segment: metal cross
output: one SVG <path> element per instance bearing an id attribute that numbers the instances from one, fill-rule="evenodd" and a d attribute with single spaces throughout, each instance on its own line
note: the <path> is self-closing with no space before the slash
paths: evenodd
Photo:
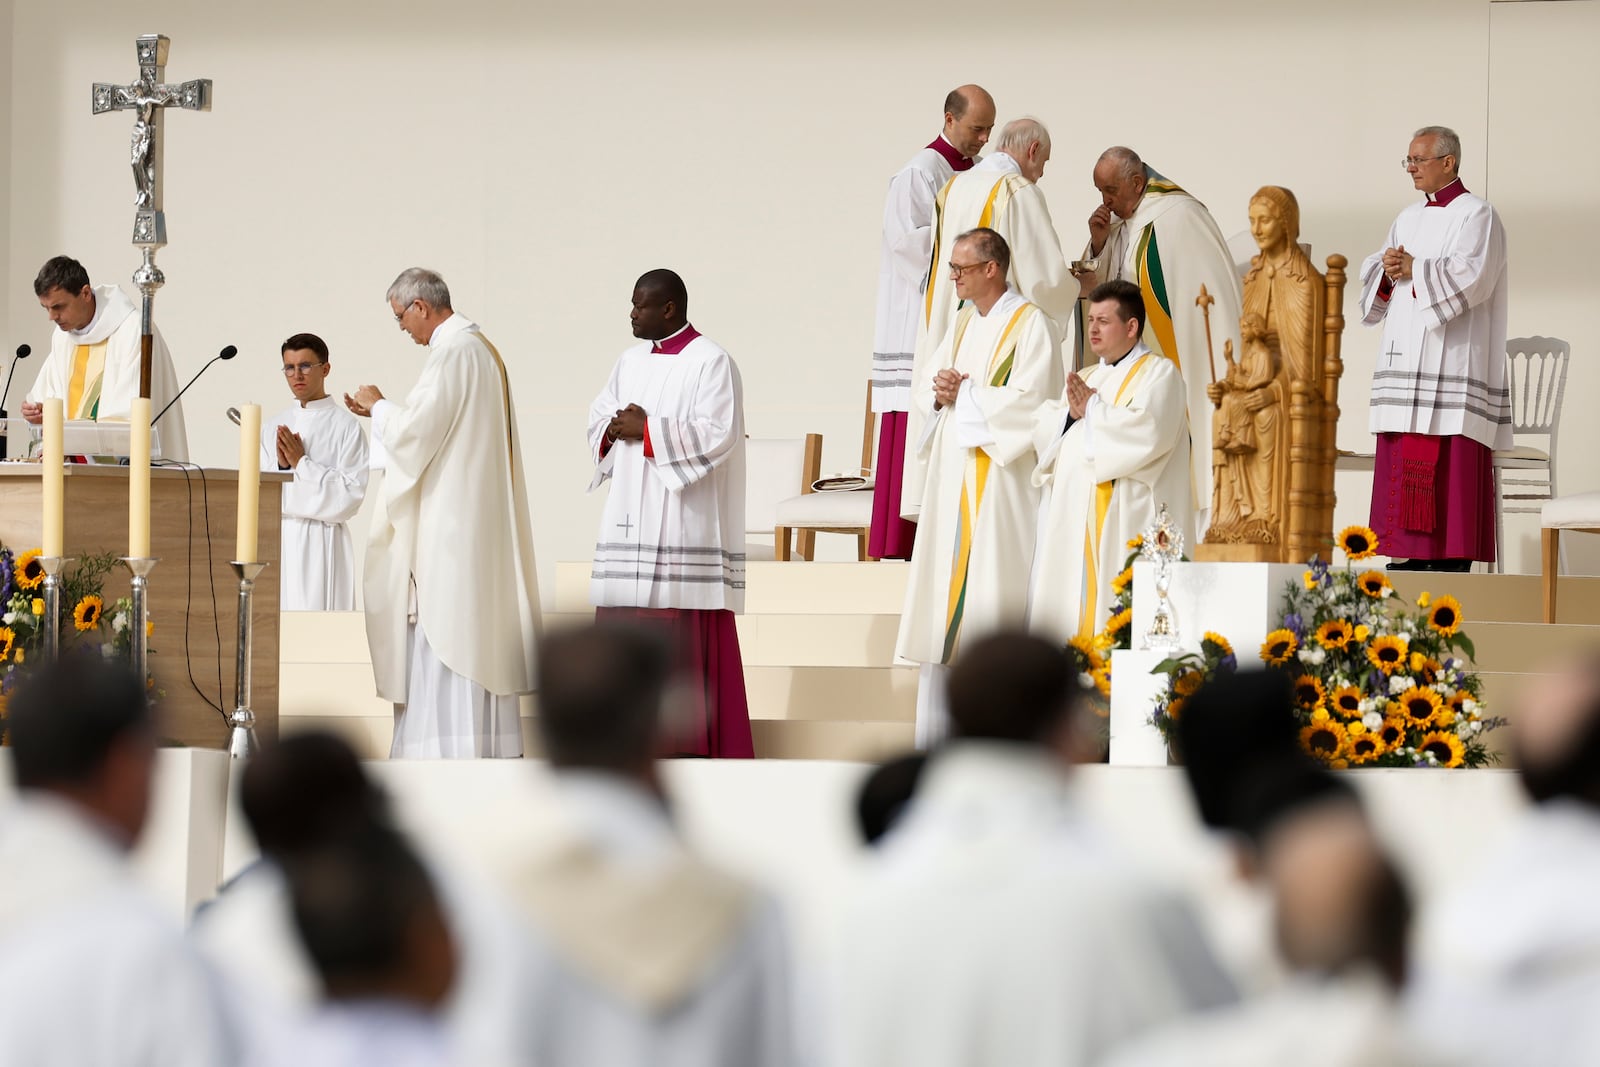
<path id="1" fill-rule="evenodd" d="M 162 83 L 170 42 L 165 35 L 140 35 L 135 44 L 140 73 L 137 81 L 130 85 L 95 83 L 92 88 L 92 114 L 124 110 L 137 112 L 130 145 L 130 160 L 136 184 L 133 245 L 158 248 L 166 244 L 165 221 L 162 207 L 163 113 L 169 107 L 200 111 L 210 111 L 212 83 L 210 79 L 199 79 L 171 85 Z"/>
<path id="2" fill-rule="evenodd" d="M 618 529 L 624 529 L 624 537 L 631 537 L 631 530 L 635 527 L 631 522 L 631 513 L 625 516 L 625 522 L 622 524 L 616 524 Z"/>

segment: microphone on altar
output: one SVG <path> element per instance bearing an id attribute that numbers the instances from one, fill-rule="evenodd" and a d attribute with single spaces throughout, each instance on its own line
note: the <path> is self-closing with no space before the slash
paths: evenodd
<path id="1" fill-rule="evenodd" d="M 211 365 L 220 360 L 224 361 L 233 359 L 238 353 L 237 347 L 233 345 L 228 345 L 202 367 L 178 393 L 161 410 L 151 421 L 153 427 L 161 418 L 204 373 Z"/>
<path id="2" fill-rule="evenodd" d="M 17 362 L 28 357 L 31 353 L 31 346 L 25 343 L 18 346 L 15 352 L 14 358 L 7 376 L 4 388 L 0 393 L 0 423 L 4 422 L 9 416 L 5 406 Z M 8 437 L 4 432 L 0 432 L 0 459 L 6 458 L 7 454 Z"/>

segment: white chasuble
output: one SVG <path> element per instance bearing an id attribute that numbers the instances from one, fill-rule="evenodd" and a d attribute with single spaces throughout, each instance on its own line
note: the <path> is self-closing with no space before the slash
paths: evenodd
<path id="1" fill-rule="evenodd" d="M 892 179 L 885 199 L 878 278 L 878 292 L 871 380 L 872 412 L 905 412 L 909 406 L 914 355 L 924 296 L 930 275 L 930 255 L 933 242 L 933 216 L 936 195 L 954 173 L 949 154 L 955 154 L 941 139 L 917 153 Z"/>
<path id="2" fill-rule="evenodd" d="M 1465 436 L 1493 450 L 1512 447 L 1509 387 L 1506 374 L 1508 283 L 1506 236 L 1497 212 L 1485 201 L 1467 192 L 1456 182 L 1432 199 L 1405 207 L 1390 228 L 1384 248 L 1402 247 L 1414 257 L 1411 279 L 1390 285 L 1382 270 L 1382 249 L 1367 257 L 1361 269 L 1363 324 L 1383 326 L 1383 340 L 1373 377 L 1369 426 L 1373 433 L 1405 432 L 1439 436 Z"/>
<path id="3" fill-rule="evenodd" d="M 435 329 L 420 377 L 403 404 L 384 399 L 373 410 L 373 432 L 386 457 L 385 475 L 374 513 L 363 581 L 367 629 L 378 695 L 399 705 L 408 703 L 414 652 L 433 658 L 448 675 L 490 695 L 503 698 L 533 691 L 540 612 L 531 528 L 510 388 L 501 356 L 472 323 L 457 313 Z M 455 721 L 446 725 L 458 737 L 473 731 L 447 708 L 425 708 Z M 439 694 L 457 690 L 449 679 L 441 679 Z"/>
<path id="4" fill-rule="evenodd" d="M 649 341 L 631 347 L 623 353 L 589 412 L 588 439 L 595 470 L 589 489 L 611 480 L 597 542 L 589 591 L 595 606 L 743 611 L 746 555 L 744 547 L 745 453 L 741 379 L 729 353 L 707 338 L 696 334 L 678 351 L 653 352 Z M 605 430 L 616 412 L 632 402 L 647 412 L 646 441 L 605 441 Z"/>
<path id="5" fill-rule="evenodd" d="M 306 451 L 282 490 L 281 609 L 288 611 L 346 611 L 355 609 L 355 569 L 353 543 L 348 525 L 362 504 L 369 477 L 369 452 L 366 437 L 356 417 L 332 396 L 287 407 L 262 427 L 264 470 L 277 470 L 277 427 L 284 426 L 300 437 Z"/>
<path id="6" fill-rule="evenodd" d="M 940 366 L 933 359 L 953 324 L 961 305 L 948 269 L 956 239 L 964 232 L 981 226 L 993 229 L 1005 239 L 1012 255 L 1007 279 L 1015 290 L 1051 318 L 1059 334 L 1066 328 L 1080 287 L 1067 268 L 1043 192 L 1023 176 L 1013 158 L 996 152 L 968 171 L 954 176 L 938 194 L 934 219 L 934 241 L 913 370 L 913 400 L 918 390 L 931 390 L 931 378 Z M 908 417 L 901 515 L 916 520 L 922 505 L 926 470 L 917 446 L 923 434 L 925 413 L 913 402 Z"/>
<path id="7" fill-rule="evenodd" d="M 975 306 L 964 309 L 930 367 L 926 383 L 916 382 L 913 405 L 931 424 L 918 445 L 926 467 L 925 509 L 911 563 L 896 652 L 899 659 L 922 663 L 950 663 L 965 632 L 979 635 L 1025 622 L 1029 576 L 1037 525 L 1039 492 L 1033 483 L 1035 417 L 1040 406 L 1061 393 L 1064 378 L 1055 324 L 1039 309 L 1010 291 L 981 316 Z M 933 408 L 932 374 L 943 367 L 970 375 L 956 404 L 936 412 Z"/>
<path id="8" fill-rule="evenodd" d="M 1112 583 L 1128 553 L 1127 542 L 1151 524 L 1162 502 L 1185 537 L 1192 537 L 1192 514 L 1189 501 L 1189 434 L 1185 414 L 1184 380 L 1175 366 L 1140 343 L 1113 366 L 1101 362 L 1083 374 L 1084 381 L 1095 392 L 1085 416 L 1060 433 L 1068 407 L 1064 395 L 1041 412 L 1037 425 L 1038 466 L 1034 482 L 1048 488 L 1033 578 L 1030 625 L 1045 638 L 1063 643 L 1073 636 L 1092 636 L 1105 626 Z"/>
<path id="9" fill-rule="evenodd" d="M 1221 361 L 1224 341 L 1232 340 L 1234 352 L 1242 352 L 1239 330 L 1242 302 L 1241 281 L 1223 235 L 1205 205 L 1147 166 L 1147 190 L 1129 220 L 1114 220 L 1097 262 L 1096 281 L 1123 279 L 1138 285 L 1145 301 L 1147 317 L 1144 340 L 1152 350 L 1172 360 L 1183 373 L 1191 441 L 1191 510 L 1199 521 L 1196 536 L 1203 534 L 1213 499 L 1212 440 L 1212 405 L 1206 394 L 1214 360 Z M 1215 302 L 1209 306 L 1209 345 L 1207 338 L 1207 313 L 1196 301 L 1202 285 Z M 1223 366 L 1216 361 L 1219 376 Z"/>
<path id="10" fill-rule="evenodd" d="M 141 316 L 135 303 L 117 286 L 98 286 L 93 289 L 96 305 L 93 320 L 81 331 L 52 330 L 50 352 L 26 398 L 36 404 L 50 397 L 64 400 L 67 418 L 127 422 L 132 400 L 138 396 L 141 359 Z M 152 418 L 178 395 L 179 385 L 169 350 L 157 327 L 153 335 L 151 378 Z M 182 403 L 174 403 L 156 423 L 155 445 L 160 459 L 182 462 L 189 460 Z"/>

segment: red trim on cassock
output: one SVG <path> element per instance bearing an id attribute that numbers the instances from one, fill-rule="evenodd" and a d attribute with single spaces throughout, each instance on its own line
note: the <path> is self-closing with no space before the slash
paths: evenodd
<path id="1" fill-rule="evenodd" d="M 955 172 L 962 172 L 971 169 L 975 161 L 970 158 L 962 156 L 959 151 L 947 142 L 941 135 L 926 147 L 939 153 L 952 167 Z"/>
<path id="2" fill-rule="evenodd" d="M 1441 207 L 1446 206 L 1457 197 L 1468 192 L 1459 177 L 1433 194 L 1426 196 L 1426 207 Z"/>
<path id="3" fill-rule="evenodd" d="M 651 354 L 666 354 L 673 355 L 681 353 L 684 348 L 695 339 L 701 336 L 692 325 L 686 325 L 682 330 L 668 338 L 658 340 L 652 343 Z"/>
<path id="4" fill-rule="evenodd" d="M 648 423 L 646 421 L 643 433 L 643 441 L 644 455 L 648 458 L 654 458 L 654 452 L 649 430 Z"/>

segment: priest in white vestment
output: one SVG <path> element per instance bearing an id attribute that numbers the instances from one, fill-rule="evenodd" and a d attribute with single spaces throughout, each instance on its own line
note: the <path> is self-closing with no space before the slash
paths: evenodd
<path id="1" fill-rule="evenodd" d="M 1017 293 L 1051 319 L 1059 334 L 1067 328 L 1078 294 L 1078 285 L 1067 268 L 1045 198 L 1039 184 L 1051 154 L 1050 135 L 1041 122 L 1025 118 L 1007 123 L 996 140 L 996 151 L 967 172 L 954 176 L 936 197 L 933 229 L 934 239 L 912 374 L 913 395 L 940 366 L 934 361 L 937 350 L 948 335 L 965 299 L 946 265 L 958 236 L 976 228 L 989 228 L 1001 236 L 1010 252 L 1008 280 Z M 908 415 L 901 512 L 906 518 L 915 519 L 922 508 L 926 471 L 919 449 L 926 413 L 913 402 Z"/>
<path id="2" fill-rule="evenodd" d="M 363 577 L 364 607 L 378 696 L 397 705 L 391 757 L 518 757 L 523 753 L 518 697 L 535 689 L 534 656 L 541 618 L 531 528 L 514 408 L 505 362 L 475 324 L 453 311 L 445 281 L 433 272 L 414 267 L 400 274 L 386 295 L 397 325 L 429 352 L 416 385 L 403 403 L 388 399 L 368 384 L 344 398 L 354 413 L 372 416 L 374 442 L 384 455 L 385 475 L 373 518 Z"/>
<path id="3" fill-rule="evenodd" d="M 1434 1049 L 1460 1064 L 1566 1067 L 1594 1063 L 1600 1032 L 1595 1006 L 1600 1000 L 1600 909 L 1595 908 L 1595 886 L 1600 883 L 1600 664 L 1592 650 L 1531 677 L 1509 715 L 1513 761 L 1524 793 L 1533 805 L 1515 819 L 1477 870 L 1454 887 L 1424 921 L 1417 949 L 1416 980 L 1410 1006 L 1415 1028 Z"/>
<path id="4" fill-rule="evenodd" d="M 635 285 L 630 318 L 637 344 L 624 351 L 588 413 L 588 440 L 595 471 L 589 490 L 611 481 L 597 541 L 589 594 L 600 618 L 633 618 L 669 632 L 692 697 L 663 754 L 740 758 L 754 757 L 748 704 L 735 616 L 743 611 L 745 586 L 745 448 L 742 384 L 733 357 L 687 322 L 687 289 L 678 274 L 660 268 L 644 274 Z"/>
<path id="5" fill-rule="evenodd" d="M 916 341 L 930 275 L 938 272 L 930 267 L 935 199 L 952 175 L 970 170 L 978 153 L 987 142 L 995 119 L 994 98 L 979 86 L 967 84 L 949 92 L 944 103 L 944 123 L 940 135 L 918 153 L 890 180 L 882 221 L 875 336 L 870 383 L 872 412 L 880 416 L 868 556 L 878 559 L 910 559 L 916 524 L 900 516 L 906 434 Z"/>
<path id="6" fill-rule="evenodd" d="M 840 1067 L 1073 1067 L 1094 1064 L 1125 1038 L 1175 1016 L 1232 1000 L 1233 989 L 1208 947 L 1189 901 L 1146 877 L 1113 838 L 1088 818 L 1074 797 L 1070 771 L 1083 713 L 1076 671 L 1064 649 L 1022 633 L 1004 631 L 966 645 L 948 680 L 954 737 L 931 757 L 907 809 L 879 843 L 839 932 L 840 961 L 834 991 L 836 1062 Z"/>
<path id="7" fill-rule="evenodd" d="M 42 401 L 54 398 L 63 399 L 66 419 L 127 423 L 132 401 L 140 392 L 142 318 L 138 305 L 117 286 L 91 286 L 87 272 L 78 261 L 60 255 L 46 262 L 34 281 L 35 293 L 53 324 L 50 353 L 21 406 L 24 419 L 37 425 L 43 421 Z M 153 327 L 151 378 L 152 418 L 171 405 L 156 423 L 153 444 L 157 457 L 183 463 L 189 458 L 182 403 L 173 403 L 180 389 L 170 353 L 158 328 Z"/>
<path id="8" fill-rule="evenodd" d="M 1144 342 L 1146 305 L 1137 287 L 1123 280 L 1100 284 L 1089 296 L 1087 343 L 1100 361 L 1081 375 L 1070 373 L 1063 396 L 1042 407 L 1035 428 L 1038 462 L 1034 483 L 1047 489 L 1032 580 L 1031 625 L 1035 631 L 1061 643 L 1075 637 L 1091 638 L 1105 626 L 1112 597 L 1111 585 L 1128 553 L 1127 542 L 1152 524 L 1163 502 L 1173 522 L 1189 538 L 1193 537 L 1190 501 L 1190 440 L 1183 378 L 1174 364 L 1155 353 Z"/>
<path id="9" fill-rule="evenodd" d="M 981 634 L 1004 626 L 1019 627 L 1025 623 L 1029 578 L 1038 523 L 1039 492 L 1033 481 L 1035 420 L 1040 407 L 1061 393 L 1063 374 L 1057 329 L 1047 314 L 1007 285 L 1009 249 L 994 230 L 978 229 L 954 240 L 948 270 L 963 300 L 968 301 L 932 358 L 928 376 L 915 382 L 913 408 L 923 419 L 924 431 L 915 446 L 926 468 L 925 505 L 909 573 L 896 648 L 897 658 L 921 664 L 916 731 L 918 748 L 929 747 L 943 737 L 942 672 L 956 655 L 963 633 Z"/>
<path id="10" fill-rule="evenodd" d="M 225 1026 L 212 975 L 182 937 L 176 922 L 137 883 L 126 856 L 145 825 L 155 770 L 157 729 L 139 678 L 94 658 L 35 668 L 9 701 L 10 763 L 19 793 L 0 802 L 0 1057 L 0 1064 L 34 1067 L 122 1067 L 132 1064 L 172 1067 L 214 1067 L 236 1063 L 234 1041 Z"/>
<path id="11" fill-rule="evenodd" d="M 292 479 L 282 487 L 280 608 L 286 611 L 349 611 L 355 608 L 355 567 L 353 543 L 348 524 L 361 507 L 369 476 L 369 452 L 365 434 L 358 420 L 326 391 L 325 382 L 330 369 L 328 345 L 315 334 L 303 333 L 290 337 L 281 347 L 283 372 L 296 403 L 278 413 L 262 427 L 263 469 L 292 471 Z"/>
<path id="12" fill-rule="evenodd" d="M 507 889 L 522 909 L 533 942 L 529 962 L 535 985 L 523 1005 L 524 1064 L 604 1064 L 609 1067 L 783 1067 L 795 1062 L 788 955 L 781 915 L 769 895 L 702 860 L 687 848 L 675 829 L 654 756 L 673 674 L 672 653 L 655 632 L 605 622 L 550 634 L 541 650 L 540 737 L 552 771 L 560 828 L 547 839 L 507 858 Z"/>
<path id="13" fill-rule="evenodd" d="M 1466 190 L 1458 175 L 1460 138 L 1445 127 L 1427 127 L 1414 134 L 1404 165 L 1424 199 L 1406 207 L 1391 226 L 1383 250 L 1366 257 L 1361 270 L 1363 325 L 1384 327 L 1372 385 L 1369 427 L 1377 437 L 1370 523 L 1383 551 L 1397 560 L 1392 569 L 1467 571 L 1474 561 L 1491 562 L 1496 559 L 1493 451 L 1513 446 L 1506 362 L 1508 283 L 1506 234 L 1494 207 Z"/>
<path id="14" fill-rule="evenodd" d="M 1184 381 L 1191 438 L 1191 510 L 1196 520 L 1195 537 L 1204 536 L 1213 497 L 1212 406 L 1205 389 L 1212 380 L 1212 351 L 1221 353 L 1225 341 L 1232 340 L 1235 352 L 1243 352 L 1239 330 L 1242 302 L 1241 280 L 1223 235 L 1205 205 L 1145 164 L 1131 148 L 1107 148 L 1096 163 L 1092 178 L 1103 202 L 1088 219 L 1089 241 L 1082 258 L 1095 266 L 1080 275 L 1085 296 L 1099 282 L 1122 279 L 1139 286 L 1149 317 L 1144 339 L 1151 349 L 1179 366 Z M 1214 303 L 1202 307 L 1196 304 L 1202 285 Z"/>

